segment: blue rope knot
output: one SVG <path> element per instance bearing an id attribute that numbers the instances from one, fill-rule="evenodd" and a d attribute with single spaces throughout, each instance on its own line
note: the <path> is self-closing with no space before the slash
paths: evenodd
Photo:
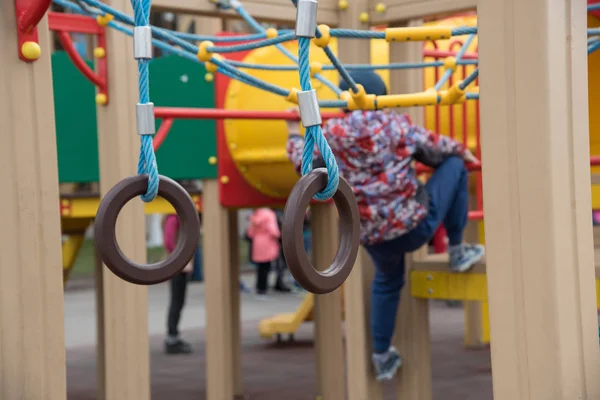
<path id="1" fill-rule="evenodd" d="M 313 198 L 322 201 L 330 199 L 336 193 L 339 182 L 339 168 L 337 162 L 329 145 L 323 134 L 321 126 L 311 126 L 306 129 L 302 161 L 302 174 L 305 175 L 311 172 L 313 168 L 313 159 L 314 147 L 316 145 L 326 165 L 328 176 L 328 181 L 324 190 L 316 194 Z M 312 89 L 310 78 L 309 56 L 310 38 L 299 38 L 299 68 L 301 88 L 304 91 Z"/>

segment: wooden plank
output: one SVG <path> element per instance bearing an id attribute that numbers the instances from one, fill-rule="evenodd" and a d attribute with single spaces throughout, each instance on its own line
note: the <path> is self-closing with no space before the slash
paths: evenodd
<path id="1" fill-rule="evenodd" d="M 0 48 L 2 55 L 0 66 L 0 175 L 4 193 L 0 216 L 4 226 L 1 234 L 0 251 L 0 399 L 66 399 L 63 288 L 61 273 L 61 254 L 60 223 L 56 201 L 58 197 L 58 181 L 55 128 L 49 38 L 47 19 L 43 18 L 38 27 L 41 57 L 33 63 L 26 63 L 18 59 L 14 0 L 0 0 Z"/>
<path id="2" fill-rule="evenodd" d="M 153 11 L 170 11 L 188 14 L 217 17 L 226 19 L 231 18 L 239 18 L 238 14 L 233 10 L 221 10 L 217 8 L 216 4 L 208 0 L 153 0 L 152 5 Z M 245 10 L 256 19 L 262 21 L 286 22 L 291 23 L 295 22 L 295 8 L 290 1 L 270 0 L 252 0 L 248 1 L 244 0 L 242 4 Z M 319 1 L 318 22 L 334 26 L 338 23 L 337 4 L 337 0 Z"/>
<path id="3" fill-rule="evenodd" d="M 462 11 L 473 10 L 477 7 L 477 0 L 427 0 L 423 1 L 405 0 L 383 0 L 381 1 L 375 1 L 371 3 L 370 12 L 370 19 L 373 24 L 383 24 L 394 23 L 427 17 L 440 16 Z M 386 4 L 386 11 L 382 13 L 375 12 L 375 6 L 380 3 Z"/>
<path id="4" fill-rule="evenodd" d="M 378 400 L 382 398 L 382 392 L 381 385 L 376 381 L 371 361 L 372 345 L 370 322 L 370 310 L 371 288 L 374 275 L 373 265 L 366 251 L 361 248 L 353 270 L 346 282 L 344 292 L 346 331 L 347 372 L 347 392 L 350 400 Z M 339 39 L 338 46 L 338 54 L 343 63 L 369 63 L 371 52 L 369 40 Z M 347 9 L 340 13 L 340 26 L 349 29 L 364 29 L 367 27 L 359 21 L 359 14 L 368 4 L 368 0 L 350 1 Z"/>
<path id="5" fill-rule="evenodd" d="M 382 398 L 381 385 L 376 381 L 371 364 L 372 340 L 370 325 L 371 284 L 374 276 L 374 267 L 370 258 L 362 246 L 352 272 L 344 285 L 344 293 L 346 336 L 347 370 L 347 390 L 349 400 L 376 400 Z"/>
<path id="6" fill-rule="evenodd" d="M 232 344 L 231 348 L 232 356 L 233 386 L 234 395 L 244 395 L 241 361 L 242 348 L 241 343 L 242 338 L 241 333 L 240 294 L 240 289 L 239 285 L 240 279 L 239 238 L 238 231 L 238 210 L 228 210 L 228 217 L 229 233 L 228 244 L 230 263 L 231 276 L 230 283 L 231 305 L 231 316 Z"/>
<path id="7" fill-rule="evenodd" d="M 325 399 L 345 399 L 345 380 L 342 325 L 341 292 L 339 289 L 331 293 L 315 296 L 315 336 L 317 340 L 316 350 L 318 379 L 319 385 L 318 392 Z M 311 217 L 313 264 L 317 269 L 326 269 L 334 258 L 338 245 L 338 221 L 334 204 L 330 203 L 318 203 L 311 206 Z"/>
<path id="8" fill-rule="evenodd" d="M 98 286 L 97 297 L 99 338 L 98 347 L 99 399 L 130 399 L 148 400 L 150 396 L 147 287 L 130 284 L 120 279 L 104 267 L 99 270 L 101 282 Z M 133 58 L 132 40 L 109 28 L 106 33 L 107 46 L 112 56 L 108 58 L 109 94 L 109 105 L 97 107 L 99 162 L 101 179 L 100 190 L 103 195 L 120 180 L 136 174 L 139 152 L 139 137 L 136 132 L 135 105 L 138 100 L 137 75 L 137 64 Z M 117 222 L 117 237 L 121 249 L 129 257 L 138 262 L 146 262 L 145 222 L 142 202 L 135 198 L 122 211 Z M 108 4 L 127 13 L 132 14 L 129 0 L 110 0 Z"/>
<path id="9" fill-rule="evenodd" d="M 478 6 L 481 72 L 481 121 L 484 195 L 491 333 L 492 369 L 495 399 L 600 399 L 598 332 L 595 298 L 593 245 L 592 241 L 587 92 L 586 17 L 586 8 L 577 0 L 509 0 L 505 1 L 481 1 Z"/>
<path id="10" fill-rule="evenodd" d="M 204 233 L 211 233 L 203 235 L 204 278 L 205 283 L 206 319 L 206 356 L 207 400 L 228 400 L 233 398 L 234 390 L 234 378 L 232 348 L 234 341 L 234 336 L 232 332 L 232 274 L 230 254 L 228 246 L 230 241 L 229 232 L 228 211 L 219 204 L 218 184 L 217 180 L 203 180 L 204 213 L 203 218 Z"/>
<path id="11" fill-rule="evenodd" d="M 409 399 L 430 400 L 432 396 L 429 321 L 429 305 L 427 300 L 416 298 L 410 295 L 412 283 L 408 281 L 401 294 L 400 306 L 396 320 L 395 335 L 394 343 L 404 359 L 404 364 L 399 371 L 397 383 L 396 395 L 398 399 Z M 423 69 L 410 69 L 408 70 L 395 70 L 390 72 L 390 93 L 415 93 L 423 90 Z M 390 43 L 390 63 L 401 62 L 422 62 L 422 43 Z M 424 120 L 423 108 L 414 108 L 398 111 L 407 113 L 415 124 L 422 124 Z M 425 246 L 413 254 L 407 256 L 407 274 L 409 274 L 414 262 L 424 256 L 428 250 Z M 418 18 L 410 21 L 405 21 L 401 26 L 421 26 L 424 22 Z"/>

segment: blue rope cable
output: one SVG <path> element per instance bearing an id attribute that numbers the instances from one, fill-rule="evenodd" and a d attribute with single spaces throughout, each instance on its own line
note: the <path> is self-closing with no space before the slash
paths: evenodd
<path id="1" fill-rule="evenodd" d="M 228 70 L 227 76 L 240 81 L 251 86 L 283 96 L 288 96 L 290 91 L 261 80 L 236 69 L 230 66 L 226 62 L 222 62 L 214 58 L 210 61 L 219 67 L 218 72 L 223 73 Z M 174 53 L 178 55 L 196 62 L 200 62 L 195 55 L 165 43 L 153 38 L 153 44 L 160 48 Z M 133 35 L 133 30 L 124 26 L 118 25 L 111 20 L 108 25 L 118 30 L 131 36 Z M 63 0 L 54 0 L 57 4 L 61 3 L 68 7 L 72 6 Z M 83 11 L 80 7 L 72 5 L 75 10 Z"/>
<path id="2" fill-rule="evenodd" d="M 600 10 L 600 3 L 598 3 L 596 4 L 588 5 L 587 8 L 588 11 L 591 11 Z"/>
<path id="3" fill-rule="evenodd" d="M 305 175 L 311 172 L 313 165 L 313 155 L 315 143 L 324 161 L 327 169 L 328 177 L 328 181 L 324 190 L 316 194 L 313 198 L 319 200 L 328 200 L 336 193 L 339 182 L 339 171 L 337 162 L 324 136 L 320 125 L 306 127 L 305 139 L 302 160 L 302 174 Z M 299 38 L 299 68 L 300 82 L 302 91 L 307 91 L 312 90 L 310 75 L 309 59 L 310 39 L 303 37 Z"/>
<path id="4" fill-rule="evenodd" d="M 469 100 L 479 100 L 479 93 L 466 93 L 466 99 Z"/>
<path id="5" fill-rule="evenodd" d="M 600 48 L 600 41 L 597 41 L 588 46 L 587 51 L 588 56 L 590 54 L 591 54 Z"/>
<path id="6" fill-rule="evenodd" d="M 222 43 L 233 42 L 267 39 L 266 32 L 245 35 L 223 36 L 217 36 L 201 35 L 189 33 L 181 32 L 173 32 L 173 36 L 174 35 L 182 39 L 187 40 L 198 42 L 205 41 L 210 41 L 214 43 Z M 286 34 L 293 31 L 290 30 L 279 30 L 278 35 Z"/>
<path id="7" fill-rule="evenodd" d="M 461 47 L 455 58 L 457 63 L 461 60 L 475 36 L 475 34 L 471 34 L 465 41 Z M 435 85 L 435 90 L 437 91 L 441 90 L 442 86 L 447 82 L 454 72 L 453 70 L 447 69 L 439 80 Z"/>
<path id="8" fill-rule="evenodd" d="M 471 84 L 478 77 L 479 73 L 478 68 L 474 68 L 476 69 L 459 84 L 459 89 L 464 90 L 465 90 L 467 86 Z"/>
<path id="9" fill-rule="evenodd" d="M 252 42 L 235 45 L 225 46 L 213 46 L 207 47 L 207 52 L 220 53 L 230 53 L 249 50 L 261 48 L 266 47 L 284 42 L 291 41 L 295 39 L 295 34 L 292 32 L 273 38 Z"/>
<path id="10" fill-rule="evenodd" d="M 290 91 L 286 89 L 280 87 L 257 78 L 251 75 L 245 73 L 237 69 L 230 65 L 227 61 L 213 57 L 210 62 L 218 66 L 220 70 L 227 70 L 236 77 L 238 77 L 246 83 L 261 89 L 272 92 L 279 95 L 286 97 L 289 95 Z"/>
<path id="11" fill-rule="evenodd" d="M 234 8 L 243 19 L 255 30 L 259 32 L 264 32 L 266 31 L 262 25 L 261 25 L 250 15 L 247 12 L 239 2 L 237 2 Z M 322 75 L 317 73 L 314 77 L 329 88 L 338 96 L 343 92 L 332 82 L 326 78 Z M 279 51 L 296 64 L 299 62 L 298 58 L 281 44 L 277 44 L 276 47 Z"/>
<path id="12" fill-rule="evenodd" d="M 477 34 L 477 26 L 473 27 L 457 27 L 452 29 L 451 34 L 453 36 L 459 36 L 467 34 Z"/>
<path id="13" fill-rule="evenodd" d="M 385 32 L 383 31 L 358 30 L 351 29 L 330 29 L 330 37 L 351 38 L 355 38 L 378 39 L 385 39 Z"/>
<path id="14" fill-rule="evenodd" d="M 141 197 L 144 202 L 149 202 L 155 199 L 158 193 L 159 182 L 158 169 L 155 155 L 153 147 L 153 137 L 150 135 L 141 135 L 141 139 L 140 156 L 138 164 L 138 174 L 148 174 L 148 185 L 147 192 Z M 138 59 L 138 75 L 139 103 L 146 104 L 150 102 L 149 89 L 149 60 L 145 59 Z M 150 6 L 150 0 L 130 0 L 133 8 L 136 26 L 147 26 L 149 23 Z"/>
<path id="15" fill-rule="evenodd" d="M 599 36 L 600 34 L 600 28 L 589 28 L 587 31 L 587 35 L 590 36 Z"/>
<path id="16" fill-rule="evenodd" d="M 376 64 L 345 64 L 345 68 L 348 70 L 393 70 L 414 69 L 434 67 L 440 67 L 444 65 L 444 61 L 436 61 L 432 62 L 404 63 Z M 279 65 L 259 64 L 249 63 L 232 60 L 228 60 L 229 63 L 234 66 L 240 68 L 261 70 L 284 71 L 298 71 L 298 67 L 295 65 Z M 462 60 L 457 62 L 457 65 L 478 65 L 478 60 Z M 336 70 L 335 66 L 331 65 L 323 65 L 322 70 Z"/>

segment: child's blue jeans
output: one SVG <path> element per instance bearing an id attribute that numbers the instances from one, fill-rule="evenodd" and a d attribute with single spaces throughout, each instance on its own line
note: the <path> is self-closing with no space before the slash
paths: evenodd
<path id="1" fill-rule="evenodd" d="M 469 197 L 468 192 L 468 176 L 463 160 L 457 157 L 451 157 L 444 161 L 435 171 L 428 181 L 425 186 L 429 196 L 429 212 L 423 221 L 412 230 L 401 237 L 375 245 L 365 246 L 374 263 L 376 269 L 375 276 L 372 286 L 371 307 L 371 328 L 375 353 L 380 353 L 388 351 L 394 331 L 396 317 L 400 296 L 400 291 L 405 283 L 405 255 L 421 247 L 430 241 L 438 227 L 443 222 L 449 238 L 450 245 L 456 245 L 462 243 L 462 234 L 467 222 Z"/>

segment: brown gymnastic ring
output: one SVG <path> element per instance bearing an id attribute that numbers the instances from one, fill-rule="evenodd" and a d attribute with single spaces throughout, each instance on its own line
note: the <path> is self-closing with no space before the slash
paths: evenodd
<path id="1" fill-rule="evenodd" d="M 148 186 L 148 175 L 138 175 L 123 179 L 110 189 L 101 201 L 94 224 L 94 236 L 96 250 L 104 263 L 113 273 L 122 279 L 131 283 L 143 285 L 150 285 L 164 282 L 182 270 L 193 256 L 200 238 L 200 226 L 198 212 L 194 203 L 190 196 L 181 186 L 171 179 L 159 174 L 159 182 L 158 195 L 164 198 L 174 207 L 180 222 L 180 227 L 177 244 L 174 250 L 165 260 L 152 264 L 138 264 L 128 259 L 121 250 L 118 244 L 116 236 L 116 224 L 119 213 L 125 204 L 132 199 L 145 193 Z"/>
<path id="2" fill-rule="evenodd" d="M 340 230 L 340 245 L 333 261 L 327 270 L 321 271 L 315 270 L 310 261 L 304 247 L 303 226 L 305 213 L 314 195 L 325 188 L 328 180 L 328 175 L 325 168 L 318 168 L 303 176 L 293 188 L 286 203 L 282 227 L 282 239 L 284 254 L 289 268 L 295 280 L 307 291 L 317 294 L 329 293 L 341 286 L 351 272 L 357 256 L 360 239 L 360 224 L 358 207 L 352 190 L 346 181 L 340 177 L 338 189 L 333 198 L 339 214 Z"/>

